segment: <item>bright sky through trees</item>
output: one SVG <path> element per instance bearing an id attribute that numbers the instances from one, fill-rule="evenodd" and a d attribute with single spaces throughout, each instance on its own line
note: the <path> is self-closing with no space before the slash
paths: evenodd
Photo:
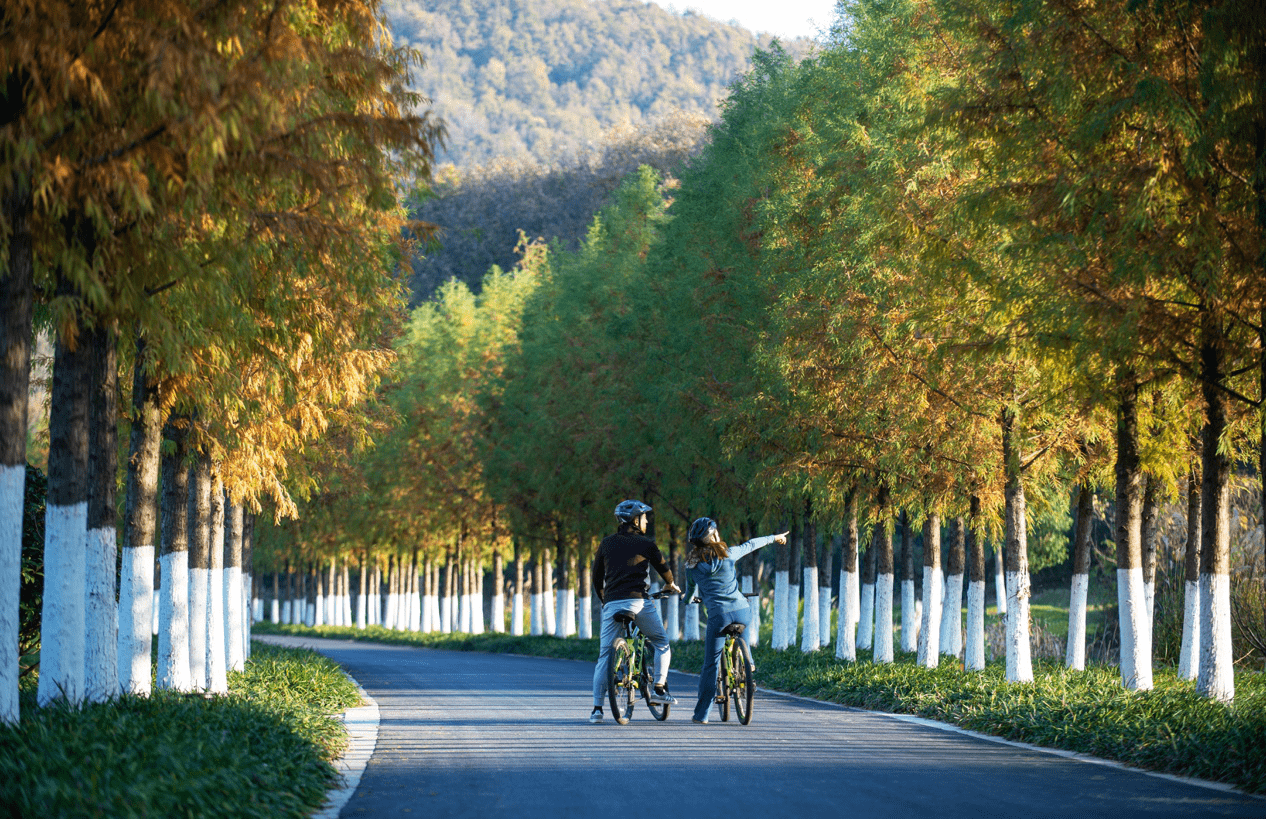
<path id="1" fill-rule="evenodd" d="M 723 22 L 736 21 L 744 27 L 755 32 L 773 34 L 783 38 L 806 37 L 815 38 L 828 28 L 834 15 L 836 0 L 786 0 L 776 3 L 763 2 L 763 0 L 686 0 L 686 2 L 660 3 L 665 7 L 679 12 L 688 9 Z"/>

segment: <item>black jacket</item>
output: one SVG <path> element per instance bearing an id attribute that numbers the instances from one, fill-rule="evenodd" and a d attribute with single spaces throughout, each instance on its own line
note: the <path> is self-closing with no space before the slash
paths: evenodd
<path id="1" fill-rule="evenodd" d="M 603 602 L 626 599 L 646 599 L 648 587 L 648 567 L 653 566 L 667 584 L 673 582 L 673 574 L 653 540 L 643 535 L 630 532 L 613 534 L 605 538 L 600 545 L 592 566 L 592 578 L 593 588 L 598 591 Z"/>

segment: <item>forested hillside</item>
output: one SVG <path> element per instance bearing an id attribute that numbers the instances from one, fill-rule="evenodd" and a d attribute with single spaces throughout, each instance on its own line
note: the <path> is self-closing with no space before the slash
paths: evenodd
<path id="1" fill-rule="evenodd" d="M 439 157 L 461 167 L 503 157 L 529 156 L 546 163 L 595 147 L 604 131 L 620 125 L 639 126 L 683 111 L 714 118 L 729 83 L 750 67 L 752 51 L 770 43 L 745 29 L 687 12 L 680 15 L 637 0 L 493 0 L 477 3 L 466 0 L 390 0 L 384 6 L 398 45 L 416 47 L 427 60 L 425 69 L 414 72 L 415 89 L 433 101 L 433 111 L 449 125 L 448 149 Z M 808 40 L 787 44 L 794 53 L 808 50 Z"/>

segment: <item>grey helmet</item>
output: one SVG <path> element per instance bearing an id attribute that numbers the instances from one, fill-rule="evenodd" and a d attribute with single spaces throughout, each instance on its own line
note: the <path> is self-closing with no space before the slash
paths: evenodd
<path id="1" fill-rule="evenodd" d="M 647 514 L 651 512 L 652 508 L 638 500 L 631 499 L 620 502 L 615 508 L 614 515 L 623 522 L 627 523 L 631 523 L 643 514 Z"/>
<path id="2" fill-rule="evenodd" d="M 693 522 L 688 530 L 687 539 L 687 543 L 693 545 L 703 542 L 708 536 L 709 532 L 718 529 L 717 525 L 715 521 L 706 517 L 700 517 Z"/>

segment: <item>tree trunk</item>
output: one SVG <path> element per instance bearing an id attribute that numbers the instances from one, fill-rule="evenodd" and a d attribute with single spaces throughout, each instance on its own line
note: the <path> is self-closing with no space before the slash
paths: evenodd
<path id="1" fill-rule="evenodd" d="M 915 574 L 915 567 L 912 531 L 907 511 L 903 508 L 900 513 L 902 578 L 901 585 L 902 610 L 901 615 L 901 651 L 912 654 L 917 651 L 919 625 L 916 616 Z"/>
<path id="2" fill-rule="evenodd" d="M 84 696 L 85 602 L 85 547 L 87 531 L 88 424 L 92 351 L 88 334 L 78 327 L 78 340 L 57 338 L 51 399 L 49 464 L 44 563 L 44 586 L 41 625 L 41 655 L 37 699 L 41 706 L 59 699 L 78 705 Z"/>
<path id="3" fill-rule="evenodd" d="M 1117 431 L 1115 539 L 1116 545 L 1120 640 L 1120 669 L 1123 685 L 1129 690 L 1148 690 L 1152 689 L 1150 624 L 1147 617 L 1141 552 L 1142 476 L 1138 451 L 1137 384 L 1133 373 L 1128 372 L 1118 376 L 1119 405 Z"/>
<path id="4" fill-rule="evenodd" d="M 771 646 L 774 650 L 785 650 L 789 644 L 791 629 L 788 624 L 789 618 L 794 616 L 790 610 L 790 584 L 789 579 L 791 560 L 790 554 L 796 535 L 793 531 L 788 544 L 775 544 L 775 577 L 773 623 Z M 697 632 L 689 638 L 697 640 Z"/>
<path id="5" fill-rule="evenodd" d="M 680 598 L 675 596 L 665 599 L 667 614 L 664 622 L 668 638 L 671 642 L 679 641 L 680 637 Z M 674 572 L 675 579 L 679 586 L 685 584 L 684 578 L 676 574 L 677 570 L 679 550 L 678 545 L 678 527 L 672 523 L 667 526 L 669 547 L 667 558 L 668 565 Z M 742 587 L 742 575 L 740 574 L 740 586 Z"/>
<path id="6" fill-rule="evenodd" d="M 158 523 L 158 480 L 163 419 L 156 384 L 144 374 L 147 356 L 145 339 L 138 334 L 133 379 L 132 409 L 125 507 L 124 544 L 120 577 L 118 664 L 121 690 L 148 697 L 151 689 L 152 665 L 152 626 L 154 619 L 154 571 L 156 538 Z"/>
<path id="7" fill-rule="evenodd" d="M 344 556 L 341 560 L 340 585 L 340 614 L 339 625 L 346 627 L 351 627 L 353 623 L 353 616 L 351 594 L 350 570 L 348 558 Z"/>
<path id="8" fill-rule="evenodd" d="M 1066 650 L 1066 667 L 1076 670 L 1085 670 L 1085 648 L 1088 588 L 1093 517 L 1093 494 L 1088 484 L 1083 482 L 1078 490 L 1073 549 L 1073 573 L 1071 582 L 1067 645 Z"/>
<path id="9" fill-rule="evenodd" d="M 593 612 L 591 566 L 592 557 L 580 560 L 578 571 L 579 592 L 580 598 L 578 608 L 578 638 L 583 639 L 590 639 L 594 636 L 593 631 Z M 675 626 L 676 616 L 676 598 L 670 604 L 671 618 L 674 622 L 669 629 L 669 637 L 673 640 L 677 639 Z M 583 557 L 590 550 L 582 545 L 578 547 Z M 590 548 L 593 541 L 588 541 Z M 670 566 L 672 558 L 670 555 Z"/>
<path id="10" fill-rule="evenodd" d="M 118 378 L 115 328 L 111 325 L 97 328 L 91 334 L 92 362 L 89 437 L 86 592 L 85 698 L 90 702 L 102 702 L 119 695 L 116 575 L 117 541 L 116 485 L 118 469 Z"/>
<path id="11" fill-rule="evenodd" d="M 1187 498 L 1187 522 L 1184 562 L 1184 606 L 1183 633 L 1178 668 L 1179 679 L 1195 680 L 1198 674 L 1200 658 L 1200 555 L 1201 533 L 1201 493 L 1199 473 L 1194 464 L 1189 471 Z"/>
<path id="12" fill-rule="evenodd" d="M 493 553 L 492 562 L 492 571 L 493 583 L 491 605 L 491 631 L 495 633 L 502 633 L 506 632 L 505 623 L 504 569 L 504 559 L 502 551 L 498 550 Z"/>
<path id="13" fill-rule="evenodd" d="M 824 531 L 821 538 L 822 552 L 818 562 L 818 618 L 820 647 L 826 648 L 831 642 L 831 611 L 834 553 L 840 539 L 838 535 L 829 538 Z"/>
<path id="14" fill-rule="evenodd" d="M 1005 543 L 999 543 L 995 550 L 995 597 L 997 614 L 1004 617 L 1007 613 L 1007 595 L 1005 563 L 1004 553 Z"/>
<path id="15" fill-rule="evenodd" d="M 800 646 L 800 650 L 805 653 L 818 650 L 821 644 L 821 631 L 819 622 L 817 546 L 817 528 L 811 517 L 810 512 L 806 509 L 801 530 L 801 546 L 803 558 L 802 588 L 803 592 L 803 623 Z"/>
<path id="16" fill-rule="evenodd" d="M 946 582 L 940 627 L 939 643 L 940 653 L 945 656 L 958 658 L 962 656 L 962 628 L 963 581 L 966 558 L 966 527 L 963 518 L 957 516 L 952 523 L 949 547 L 947 555 Z"/>
<path id="17" fill-rule="evenodd" d="M 539 637 L 544 631 L 545 624 L 543 612 L 543 596 L 544 576 L 542 564 L 544 559 L 539 549 L 533 554 L 531 571 L 530 620 L 530 635 Z"/>
<path id="18" fill-rule="evenodd" d="M 252 589 L 254 576 L 253 563 L 253 538 L 255 527 L 255 514 L 243 510 L 242 562 L 244 581 L 244 597 L 250 599 L 253 593 Z M 249 659 L 251 655 L 251 637 L 253 625 L 253 618 L 243 618 L 242 635 L 244 661 Z"/>
<path id="19" fill-rule="evenodd" d="M 20 613 L 21 551 L 25 489 L 28 401 L 33 313 L 33 250 L 30 227 L 32 204 L 28 180 L 17 178 L 12 189 L 2 200 L 8 237 L 8 264 L 0 280 L 0 346 L 3 350 L 3 369 L 0 373 L 0 722 L 14 724 L 19 721 L 19 661 L 18 652 Z"/>
<path id="20" fill-rule="evenodd" d="M 880 526 L 877 522 L 872 526 L 870 543 L 867 549 L 861 576 L 861 589 L 859 601 L 859 619 L 857 645 L 858 650 L 871 650 L 874 644 L 875 626 L 875 606 L 877 575 L 877 562 L 879 550 Z"/>
<path id="21" fill-rule="evenodd" d="M 1207 317 L 1202 332 L 1202 387 L 1206 416 L 1203 445 L 1200 568 L 1201 644 L 1196 690 L 1207 697 L 1229 703 L 1234 699 L 1234 689 L 1229 576 L 1229 506 L 1231 462 L 1220 444 L 1227 428 L 1227 398 L 1222 389 L 1222 341 L 1220 329 Z"/>
<path id="22" fill-rule="evenodd" d="M 894 658 L 893 631 L 893 601 L 894 579 L 892 532 L 892 523 L 889 510 L 890 500 L 889 492 L 886 486 L 880 489 L 877 504 L 880 530 L 876 556 L 875 635 L 874 661 L 881 663 L 892 663 Z"/>
<path id="23" fill-rule="evenodd" d="M 274 571 L 273 576 L 273 598 L 270 611 L 271 617 L 271 621 L 275 624 L 281 623 L 281 606 L 280 571 Z"/>
<path id="24" fill-rule="evenodd" d="M 981 524 L 980 518 L 981 502 L 974 494 L 970 500 L 969 515 L 964 533 L 969 575 L 966 638 L 964 649 L 964 666 L 967 671 L 982 671 L 985 667 L 984 620 L 986 604 L 986 564 L 983 540 L 979 535 Z"/>
<path id="25" fill-rule="evenodd" d="M 208 691 L 210 682 L 207 664 L 208 585 L 210 569 L 211 483 L 211 465 L 206 455 L 198 455 L 189 479 L 191 484 L 189 522 L 189 618 L 190 630 L 189 645 L 191 674 L 195 688 Z"/>
<path id="26" fill-rule="evenodd" d="M 247 618 L 253 619 L 253 613 L 246 610 L 248 600 L 245 587 L 245 574 L 243 570 L 244 546 L 244 511 L 241 504 L 234 503 L 226 496 L 224 501 L 228 506 L 226 521 L 225 552 L 226 575 L 225 588 L 225 602 L 227 627 L 227 670 L 237 672 L 244 670 Z"/>
<path id="27" fill-rule="evenodd" d="M 1145 626 L 1149 633 L 1149 644 L 1154 630 L 1154 602 L 1157 543 L 1159 535 L 1160 480 L 1143 473 L 1144 489 L 1141 508 L 1140 540 L 1141 552 L 1141 566 L 1143 578 L 1144 611 L 1147 617 Z"/>
<path id="28" fill-rule="evenodd" d="M 939 664 L 942 593 L 942 571 L 940 563 L 941 539 L 939 515 L 931 514 L 925 519 L 923 532 L 924 544 L 922 620 L 918 645 L 918 663 L 928 668 L 935 668 Z"/>
<path id="29" fill-rule="evenodd" d="M 803 526 L 792 523 L 791 546 L 789 556 L 790 562 L 788 574 L 788 597 L 787 642 L 788 646 L 796 646 L 801 625 L 801 588 L 803 565 L 802 557 L 804 541 Z"/>
<path id="30" fill-rule="evenodd" d="M 172 453 L 161 455 L 162 479 L 160 625 L 158 640 L 157 687 L 185 692 L 193 690 L 189 651 L 189 569 L 188 516 L 189 486 L 186 463 L 188 430 L 183 423 L 170 423 L 164 431 L 164 436 L 175 443 Z"/>
<path id="31" fill-rule="evenodd" d="M 555 560 L 557 567 L 558 588 L 556 594 L 554 610 L 555 615 L 554 632 L 555 636 L 561 638 L 569 636 L 567 620 L 567 599 L 571 581 L 568 575 L 567 552 L 566 546 L 561 536 L 555 538 Z"/>
<path id="32" fill-rule="evenodd" d="M 543 632 L 548 635 L 557 635 L 556 598 L 555 579 L 553 575 L 553 553 L 548 548 L 542 552 L 541 562 L 543 586 L 542 590 Z"/>
<path id="33" fill-rule="evenodd" d="M 521 636 L 524 631 L 524 591 L 525 569 L 521 543 L 516 540 L 514 544 L 514 557 L 515 575 L 513 596 L 512 600 L 510 633 L 515 636 Z"/>
<path id="34" fill-rule="evenodd" d="M 839 607 L 837 617 L 836 658 L 852 662 L 856 660 L 857 639 L 856 626 L 860 618 L 860 593 L 858 557 L 859 530 L 856 512 L 856 489 L 850 489 L 846 495 L 844 516 L 845 528 L 841 552 Z"/>
<path id="35" fill-rule="evenodd" d="M 1017 420 L 1013 411 L 1007 408 L 1002 414 L 1002 445 L 1005 474 L 1005 553 L 1007 600 L 1006 676 L 1009 682 L 1033 682 L 1033 674 L 1031 658 L 1029 604 L 1031 592 L 1027 557 L 1027 526 L 1026 501 L 1020 466 L 1020 456 L 1015 427 Z"/>
<path id="36" fill-rule="evenodd" d="M 207 653 L 208 689 L 212 694 L 228 694 L 227 677 L 228 660 L 227 656 L 225 564 L 226 512 L 223 484 L 218 477 L 213 480 L 210 497 L 211 531 L 209 555 L 207 641 Z"/>

